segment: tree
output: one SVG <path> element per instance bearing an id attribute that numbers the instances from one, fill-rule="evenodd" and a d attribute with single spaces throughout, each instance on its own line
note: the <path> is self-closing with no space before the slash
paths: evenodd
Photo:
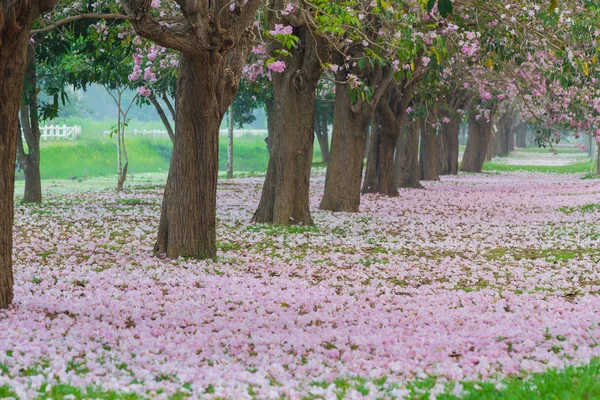
<path id="1" fill-rule="evenodd" d="M 314 138 L 313 128 L 315 104 L 315 92 L 323 70 L 323 63 L 329 59 L 330 46 L 328 41 L 311 30 L 304 12 L 310 12 L 298 7 L 290 12 L 281 13 L 286 10 L 286 2 L 282 0 L 274 0 L 269 3 L 266 20 L 272 36 L 280 35 L 278 41 L 273 40 L 268 47 L 268 52 L 273 58 L 282 55 L 284 59 L 272 62 L 268 67 L 273 71 L 272 80 L 273 85 L 275 114 L 271 153 L 260 202 L 252 220 L 259 223 L 270 223 L 276 225 L 289 225 L 296 224 L 311 225 L 313 221 L 310 213 L 309 194 Z M 281 41 L 291 40 L 287 49 L 282 46 Z"/>
<path id="2" fill-rule="evenodd" d="M 437 104 L 433 104 L 428 107 L 426 118 L 422 121 L 421 132 L 421 137 L 419 162 L 420 174 L 421 180 L 430 181 L 435 181 L 439 180 L 438 163 L 438 134 L 439 126 Z"/>
<path id="3" fill-rule="evenodd" d="M 41 203 L 42 199 L 42 194 L 40 170 L 40 138 L 41 134 L 39 124 L 38 99 L 36 64 L 36 58 L 34 45 L 30 43 L 27 50 L 27 58 L 26 77 L 23 90 L 23 98 L 20 113 L 20 128 L 17 137 L 17 160 L 25 175 L 25 187 L 23 201 L 25 203 Z M 24 136 L 27 147 L 25 148 L 23 141 Z"/>
<path id="4" fill-rule="evenodd" d="M 17 138 L 20 134 L 18 119 L 27 59 L 27 50 L 30 32 L 35 21 L 41 13 L 49 11 L 55 4 L 57 0 L 26 0 L 17 2 L 5 0 L 0 7 L 0 78 L 0 134 L 0 309 L 5 308 L 12 302 L 13 296 L 12 253 L 12 230 L 14 214 L 14 178 Z"/>
<path id="5" fill-rule="evenodd" d="M 469 100 L 469 93 L 465 90 L 453 90 L 441 103 L 438 108 L 439 119 L 441 123 L 439 139 L 438 166 L 440 175 L 456 175 L 458 171 L 459 145 L 459 138 L 461 123 L 464 116 L 464 110 Z"/>
<path id="6" fill-rule="evenodd" d="M 471 103 L 468 110 L 468 140 L 462 160 L 460 170 L 464 172 L 469 172 L 482 173 L 483 162 L 484 163 L 491 134 L 492 124 L 492 120 L 493 110 L 482 110 L 476 106 L 478 104 Z"/>
<path id="7" fill-rule="evenodd" d="M 220 125 L 227 109 L 233 101 L 238 90 L 243 65 L 251 49 L 254 36 L 250 27 L 261 0 L 235 1 L 188 1 L 178 0 L 180 19 L 168 26 L 161 24 L 157 19 L 158 11 L 153 9 L 151 0 L 121 0 L 137 33 L 163 47 L 180 51 L 177 87 L 175 99 L 175 140 L 169 173 L 163 201 L 157 240 L 154 250 L 154 254 L 165 254 L 172 258 L 183 256 L 198 258 L 214 258 L 216 254 L 216 192 L 218 173 L 218 146 Z"/>
<path id="8" fill-rule="evenodd" d="M 360 192 L 364 159 L 364 150 L 366 145 L 367 131 L 375 108 L 393 78 L 392 68 L 381 64 L 360 68 L 350 68 L 344 65 L 344 55 L 336 53 L 337 65 L 341 65 L 336 72 L 336 97 L 331 152 L 326 177 L 324 195 L 320 205 L 321 210 L 348 212 L 358 212 L 360 203 Z M 356 50 L 361 52 L 365 50 L 359 44 Z M 351 72 L 361 75 L 362 82 L 358 82 L 359 77 Z"/>
<path id="9" fill-rule="evenodd" d="M 414 76 L 405 78 L 399 82 L 391 83 L 386 93 L 378 104 L 375 111 L 375 124 L 373 128 L 365 176 L 362 188 L 362 193 L 378 193 L 390 196 L 398 196 L 398 191 L 394 179 L 395 170 L 394 165 L 394 153 L 396 149 L 398 140 L 405 125 L 410 112 L 409 105 L 412 101 L 414 93 L 415 85 L 419 78 L 419 72 Z M 406 143 L 410 149 L 415 148 Z"/>

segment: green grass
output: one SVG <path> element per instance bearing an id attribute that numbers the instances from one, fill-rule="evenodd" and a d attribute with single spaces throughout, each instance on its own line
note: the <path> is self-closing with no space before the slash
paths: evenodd
<path id="1" fill-rule="evenodd" d="M 589 364 L 577 367 L 567 367 L 560 371 L 553 369 L 527 376 L 523 374 L 507 378 L 498 383 L 469 381 L 461 383 L 463 389 L 460 398 L 452 394 L 456 384 L 452 382 L 444 384 L 444 392 L 436 395 L 438 400 L 529 400 L 559 400 L 600 399 L 600 359 L 594 359 Z M 140 399 L 148 397 L 105 390 L 100 387 L 90 387 L 82 389 L 63 383 L 52 386 L 47 392 L 47 383 L 42 386 L 36 399 L 62 399 L 67 395 L 72 395 L 76 399 L 86 399 L 90 398 L 115 400 L 126 399 Z M 337 388 L 337 399 L 344 399 L 352 388 L 366 396 L 370 393 L 367 383 L 371 383 L 381 390 L 389 393 L 400 386 L 388 381 L 387 377 L 368 379 L 360 377 L 339 377 L 331 383 L 325 381 L 313 381 L 310 386 L 327 388 L 332 383 Z M 421 400 L 430 400 L 430 393 L 438 381 L 434 376 L 425 379 L 408 382 L 405 389 L 411 394 L 406 398 Z M 190 383 L 182 384 L 182 390 L 168 399 L 176 400 L 189 398 Z M 16 393 L 7 386 L 1 386 L 0 391 L 0 398 L 17 397 Z M 23 376 L 36 374 L 35 369 L 23 371 Z M 214 391 L 214 386 L 210 385 L 204 391 L 209 394 Z M 308 394 L 302 398 L 309 399 L 321 398 Z M 279 382 L 273 381 L 272 385 L 277 386 Z M 159 389 L 155 394 L 161 394 Z"/>
<path id="2" fill-rule="evenodd" d="M 563 174 L 574 173 L 584 173 L 589 172 L 592 166 L 591 162 L 578 162 L 567 165 L 552 166 L 512 165 L 490 162 L 485 162 L 483 166 L 483 172 L 530 172 L 553 173 L 559 173 Z"/>
<path id="3" fill-rule="evenodd" d="M 499 385 L 489 382 L 462 382 L 463 390 L 460 397 L 451 394 L 456 384 L 447 382 L 444 386 L 445 392 L 437 395 L 435 399 L 442 400 L 566 400 L 600 399 L 600 360 L 593 360 L 590 364 L 579 367 L 568 367 L 561 371 L 553 369 L 529 376 L 516 376 L 503 380 Z M 351 388 L 366 396 L 370 393 L 366 383 L 370 382 L 382 390 L 385 386 L 387 381 L 386 377 L 370 380 L 359 378 L 338 378 L 333 383 L 337 389 L 337 399 L 344 399 Z M 412 382 L 405 387 L 411 394 L 406 398 L 422 400 L 430 399 L 430 393 L 438 381 L 434 377 Z M 330 383 L 322 381 L 316 381 L 311 384 L 318 387 L 328 387 Z M 388 384 L 389 392 L 398 386 L 394 384 Z M 307 396 L 306 399 L 315 399 L 315 396 Z"/>
<path id="4" fill-rule="evenodd" d="M 55 141 L 42 143 L 41 148 L 41 179 L 70 179 L 77 180 L 83 178 L 87 171 L 87 177 L 110 175 L 116 174 L 116 144 L 114 140 L 107 138 L 103 140 L 91 141 L 79 140 L 68 142 Z M 135 173 L 165 171 L 169 166 L 172 145 L 168 139 L 155 140 L 146 138 L 132 138 L 126 140 L 126 144 L 129 161 L 129 171 Z M 22 173 L 17 174 L 17 179 L 22 178 Z"/>
<path id="5" fill-rule="evenodd" d="M 77 181 L 83 178 L 87 171 L 87 178 L 111 175 L 116 175 L 116 140 L 101 134 L 94 134 L 89 132 L 101 132 L 106 129 L 111 129 L 105 122 L 86 121 L 82 122 L 88 125 L 83 131 L 82 137 L 73 141 L 50 141 L 41 143 L 41 175 L 43 180 L 56 179 L 71 179 Z M 172 149 L 172 144 L 168 138 L 128 137 L 125 142 L 129 159 L 129 172 L 140 173 L 168 171 Z M 247 175 L 266 171 L 269 159 L 268 151 L 263 136 L 245 135 L 234 139 L 234 171 Z M 222 136 L 219 145 L 219 170 L 223 172 L 227 170 L 227 138 Z M 316 166 L 320 166 L 321 154 L 319 146 L 315 143 L 313 158 Z M 17 172 L 16 179 L 24 179 L 23 172 Z M 138 130 L 145 127 L 132 123 Z M 150 125 L 146 128 L 157 128 Z M 77 122 L 71 121 L 71 125 Z"/>
<path id="6" fill-rule="evenodd" d="M 570 214 L 574 212 L 589 213 L 593 212 L 600 211 L 600 203 L 589 203 L 591 204 L 586 204 L 582 206 L 572 207 L 563 207 L 559 208 L 559 211 L 564 213 L 566 214 Z"/>

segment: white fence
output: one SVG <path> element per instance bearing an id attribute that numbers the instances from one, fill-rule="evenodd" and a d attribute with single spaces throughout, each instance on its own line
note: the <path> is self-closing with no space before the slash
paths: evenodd
<path id="1" fill-rule="evenodd" d="M 126 130 L 125 136 L 149 136 L 154 138 L 163 137 L 169 136 L 166 130 L 156 130 L 158 129 L 150 130 L 146 129 L 142 130 L 135 129 L 131 130 Z M 267 130 L 251 129 L 237 129 L 233 131 L 235 137 L 239 137 L 245 135 L 267 136 Z M 220 135 L 227 136 L 229 131 L 226 129 L 222 129 L 224 130 L 220 130 Z M 111 131 L 103 131 L 104 136 L 109 136 L 111 133 Z"/>
<path id="2" fill-rule="evenodd" d="M 81 135 L 81 126 L 75 126 L 69 127 L 65 125 L 60 126 L 56 125 L 49 125 L 40 127 L 40 138 L 45 141 L 50 140 L 73 140 Z"/>

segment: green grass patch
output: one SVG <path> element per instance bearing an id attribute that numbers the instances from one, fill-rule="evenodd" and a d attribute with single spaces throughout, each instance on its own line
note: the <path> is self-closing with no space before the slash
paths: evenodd
<path id="1" fill-rule="evenodd" d="M 594 359 L 587 365 L 575 367 L 567 367 L 562 370 L 550 369 L 544 372 L 529 375 L 523 374 L 507 378 L 498 383 L 469 381 L 461 383 L 460 397 L 453 393 L 457 384 L 453 382 L 443 383 L 443 393 L 437 393 L 436 399 L 441 400 L 529 400 L 596 399 L 600 398 L 600 360 Z M 314 381 L 309 385 L 316 388 L 326 388 L 334 384 L 337 399 L 347 398 L 351 390 L 356 390 L 364 396 L 369 396 L 372 386 L 387 394 L 389 398 L 397 398 L 392 394 L 400 388 L 400 384 L 392 382 L 385 376 L 380 378 L 370 379 L 359 377 L 339 377 L 332 382 L 322 381 Z M 69 394 L 76 399 L 136 400 L 148 397 L 139 395 L 104 390 L 100 387 L 77 388 L 68 384 L 58 384 L 48 388 L 47 384 L 43 384 L 38 393 L 37 399 L 62 399 Z M 425 379 L 409 382 L 401 388 L 410 399 L 428 400 L 434 387 L 439 388 L 438 381 L 434 376 Z M 174 400 L 190 398 L 191 388 L 190 383 L 184 383 L 181 391 L 167 398 Z M 0 398 L 17 398 L 17 394 L 7 385 L 0 387 Z M 210 394 L 215 392 L 215 386 L 209 384 L 205 389 L 205 393 Z M 315 399 L 323 397 L 306 393 L 303 399 Z M 280 384 L 272 378 L 271 385 L 275 387 Z M 159 388 L 154 395 L 163 393 Z"/>
<path id="2" fill-rule="evenodd" d="M 578 162 L 567 165 L 550 166 L 540 165 L 512 165 L 490 162 L 484 162 L 483 167 L 483 171 L 488 172 L 527 172 L 550 173 L 568 174 L 569 173 L 585 173 L 590 171 L 591 163 L 589 162 Z"/>
<path id="3" fill-rule="evenodd" d="M 116 163 L 117 159 L 116 139 L 100 135 L 87 135 L 77 140 L 71 141 L 50 141 L 41 143 L 41 176 L 43 180 L 53 180 L 69 179 L 73 181 L 80 181 L 87 177 L 94 177 L 116 175 L 117 171 Z M 172 144 L 168 138 L 128 137 L 125 142 L 129 160 L 129 173 L 138 174 L 142 173 L 168 171 L 170 163 Z M 236 177 L 251 176 L 266 171 L 269 159 L 269 154 L 264 140 L 261 136 L 249 135 L 234 138 L 234 169 Z M 219 171 L 223 172 L 227 170 L 227 138 L 221 135 L 219 145 Z M 321 155 L 319 146 L 315 145 L 313 157 L 316 168 L 325 166 L 320 163 Z M 16 173 L 16 179 L 24 179 L 23 171 Z"/>
<path id="4" fill-rule="evenodd" d="M 490 382 L 461 382 L 462 388 L 460 396 L 453 394 L 453 390 L 457 388 L 455 382 L 450 382 L 443 385 L 443 393 L 438 393 L 435 398 L 441 400 L 561 400 L 566 399 L 579 400 L 600 398 L 600 362 L 596 359 L 587 365 L 579 367 L 568 367 L 561 371 L 551 369 L 545 372 L 529 375 L 515 376 L 505 379 L 498 384 Z M 389 398 L 397 398 L 391 393 L 400 388 L 398 384 L 389 382 L 386 377 L 375 379 L 367 379 L 360 377 L 344 378 L 340 377 L 330 383 L 323 381 L 312 381 L 311 386 L 315 387 L 326 388 L 333 384 L 336 389 L 336 397 L 341 400 L 347 397 L 352 388 L 366 397 L 370 392 L 368 383 L 371 383 L 381 391 L 386 392 Z M 432 392 L 438 381 L 434 376 L 426 379 L 409 382 L 404 389 L 406 398 L 420 400 L 429 400 Z M 315 399 L 321 396 L 307 395 L 305 399 Z"/>
<path id="5" fill-rule="evenodd" d="M 600 203 L 590 203 L 592 204 L 587 204 L 582 206 L 572 207 L 563 207 L 559 208 L 559 211 L 564 213 L 566 214 L 570 214 L 576 212 L 584 213 L 588 213 L 600 211 Z"/>
<path id="6" fill-rule="evenodd" d="M 255 224 L 246 226 L 246 230 L 250 232 L 264 232 L 268 236 L 274 236 L 282 234 L 294 234 L 315 233 L 319 233 L 319 228 L 315 225 L 298 225 L 282 226 L 278 226 L 263 224 Z"/>

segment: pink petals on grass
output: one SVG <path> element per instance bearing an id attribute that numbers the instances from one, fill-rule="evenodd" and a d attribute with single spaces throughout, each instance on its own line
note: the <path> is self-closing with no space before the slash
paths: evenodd
<path id="1" fill-rule="evenodd" d="M 315 176 L 311 198 L 317 228 L 276 229 L 247 223 L 259 198 L 262 179 L 238 180 L 219 188 L 218 237 L 220 249 L 218 261 L 164 260 L 150 256 L 159 215 L 161 194 L 158 190 L 131 191 L 118 200 L 113 193 L 81 194 L 52 198 L 42 207 L 17 207 L 15 255 L 16 307 L 0 314 L 0 362 L 7 372 L 0 380 L 27 398 L 45 383 L 79 386 L 101 385 L 105 389 L 156 396 L 182 392 L 239 398 L 254 394 L 260 398 L 330 393 L 313 382 L 329 383 L 339 377 L 387 378 L 385 385 L 372 385 L 368 397 L 405 393 L 394 387 L 428 375 L 450 380 L 487 380 L 587 362 L 600 354 L 600 278 L 599 274 L 600 212 L 562 212 L 558 209 L 600 202 L 600 183 L 576 179 L 572 176 L 517 174 L 448 177 L 421 190 L 403 190 L 397 199 L 365 195 L 360 215 L 316 212 L 324 176 Z"/>

